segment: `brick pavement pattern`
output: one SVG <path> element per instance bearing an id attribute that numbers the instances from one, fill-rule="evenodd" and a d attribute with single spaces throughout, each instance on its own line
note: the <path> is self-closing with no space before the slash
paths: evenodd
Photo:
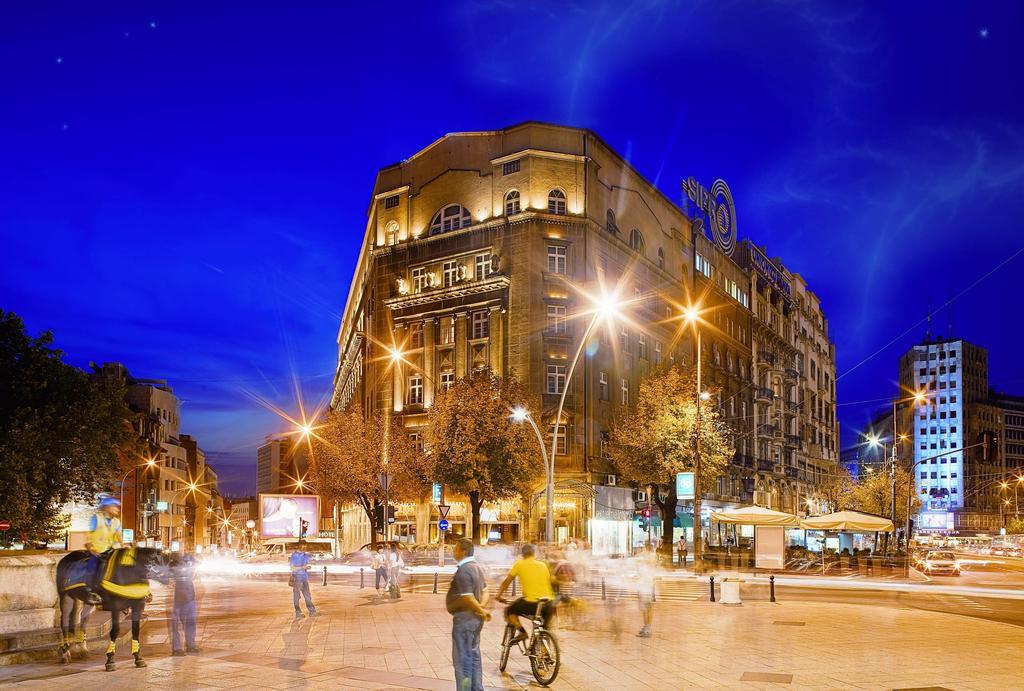
<path id="1" fill-rule="evenodd" d="M 564 662 L 554 689 L 903 689 L 928 687 L 952 689 L 1022 689 L 1019 653 L 1024 647 L 1024 628 L 955 615 L 908 609 L 842 604 L 748 602 L 736 608 L 697 600 L 658 602 L 651 639 L 636 638 L 641 616 L 635 600 L 601 602 L 598 598 L 575 623 L 557 629 Z M 104 673 L 101 653 L 63 668 L 55 663 L 0 668 L 0 685 L 91 690 L 159 688 L 192 689 L 259 688 L 284 689 L 451 689 L 454 685 L 451 665 L 450 618 L 444 610 L 442 595 L 410 592 L 397 601 L 378 599 L 372 590 L 332 584 L 314 587 L 314 599 L 325 615 L 315 619 L 293 620 L 290 590 L 282 583 L 208 581 L 200 607 L 199 634 L 201 654 L 170 658 L 162 597 L 151 606 L 142 639 L 148 668 L 134 669 L 126 646 L 119 647 L 116 672 Z M 532 681 L 527 660 L 514 653 L 504 676 L 496 669 L 503 624 L 496 615 L 483 632 L 485 686 L 497 689 L 526 688 Z"/>

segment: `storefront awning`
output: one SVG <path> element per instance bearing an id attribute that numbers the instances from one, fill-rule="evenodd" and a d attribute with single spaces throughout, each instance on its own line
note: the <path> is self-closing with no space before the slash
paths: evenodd
<path id="1" fill-rule="evenodd" d="M 885 518 L 853 511 L 843 511 L 805 519 L 800 523 L 801 527 L 811 530 L 827 530 L 845 532 L 891 532 L 895 529 L 892 521 Z"/>
<path id="2" fill-rule="evenodd" d="M 713 521 L 730 524 L 793 527 L 797 527 L 801 522 L 797 516 L 757 506 L 749 506 L 741 508 L 714 512 L 710 515 Z"/>

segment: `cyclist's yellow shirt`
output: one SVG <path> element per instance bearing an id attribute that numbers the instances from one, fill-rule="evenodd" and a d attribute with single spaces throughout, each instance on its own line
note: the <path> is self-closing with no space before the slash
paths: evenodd
<path id="1" fill-rule="evenodd" d="M 509 572 L 509 577 L 518 577 L 522 590 L 522 598 L 531 602 L 536 602 L 542 598 L 554 598 L 554 593 L 552 588 L 550 571 L 545 563 L 533 557 L 519 559 L 514 563 Z"/>

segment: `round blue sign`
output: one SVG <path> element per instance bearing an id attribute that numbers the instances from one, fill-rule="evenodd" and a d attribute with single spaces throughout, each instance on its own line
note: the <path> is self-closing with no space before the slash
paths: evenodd
<path id="1" fill-rule="evenodd" d="M 446 531 L 448 530 L 450 525 L 449 522 L 445 519 L 443 519 L 438 522 L 438 526 L 441 531 Z"/>

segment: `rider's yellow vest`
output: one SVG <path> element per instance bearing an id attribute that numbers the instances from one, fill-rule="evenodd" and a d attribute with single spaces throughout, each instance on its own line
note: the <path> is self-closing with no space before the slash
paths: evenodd
<path id="1" fill-rule="evenodd" d="M 100 511 L 93 516 L 90 522 L 90 530 L 88 535 L 87 544 L 89 550 L 96 554 L 101 554 L 109 549 L 121 545 L 121 524 L 119 519 L 115 517 L 108 517 L 104 512 Z"/>

